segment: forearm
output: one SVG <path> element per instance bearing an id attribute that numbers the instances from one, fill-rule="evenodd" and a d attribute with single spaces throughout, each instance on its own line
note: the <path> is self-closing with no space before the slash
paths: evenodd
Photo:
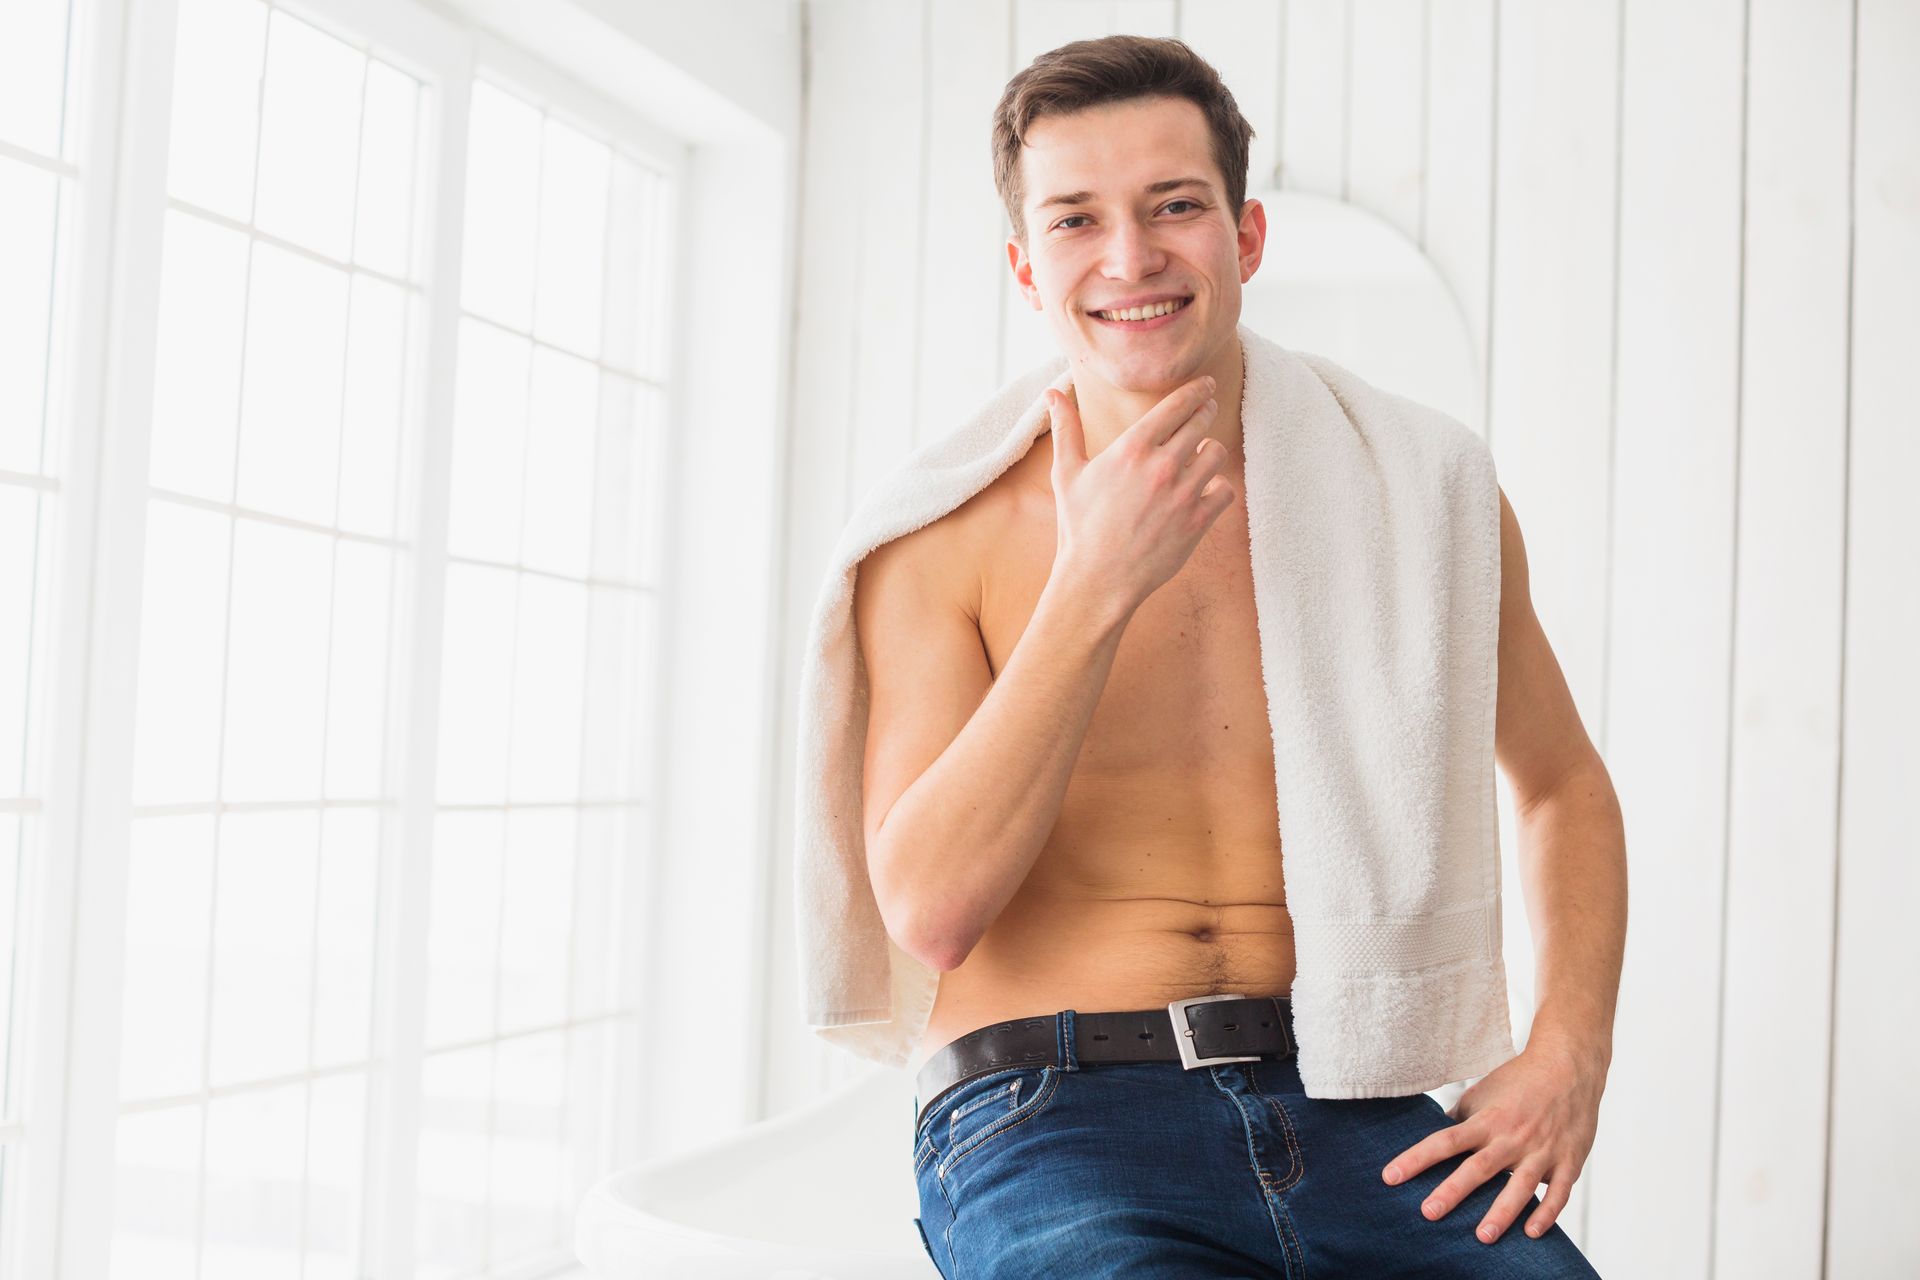
<path id="1" fill-rule="evenodd" d="M 1536 1009 L 1528 1043 L 1555 1041 L 1605 1065 L 1611 1059 L 1613 1022 L 1624 952 L 1627 915 L 1627 872 L 1623 823 L 1616 794 L 1603 764 L 1576 771 L 1519 818 L 1521 880 L 1536 951 Z"/>
<path id="2" fill-rule="evenodd" d="M 916 950 L 943 969 L 959 965 L 1026 878 L 1055 825 L 1069 779 L 1130 614 L 1055 578 L 1048 582 L 1021 637 L 977 710 L 941 755 L 897 800 L 877 832 L 876 866 L 914 905 Z"/>

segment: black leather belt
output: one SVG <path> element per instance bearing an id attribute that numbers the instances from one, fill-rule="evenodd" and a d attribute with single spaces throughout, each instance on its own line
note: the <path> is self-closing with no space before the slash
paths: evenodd
<path id="1" fill-rule="evenodd" d="M 1107 1062 L 1180 1061 L 1186 1069 L 1226 1062 L 1253 1061 L 1270 1055 L 1284 1057 L 1296 1052 L 1289 997 L 1246 997 L 1230 993 L 1173 1000 L 1165 1008 L 1119 1012 L 1074 1012 L 1074 1055 L 1079 1063 Z M 916 1118 L 916 1127 L 950 1090 L 977 1076 L 1011 1067 L 1061 1065 L 1060 1013 L 1006 1021 L 979 1028 L 940 1048 L 922 1065 L 916 1076 L 916 1096 L 923 1099 Z"/>

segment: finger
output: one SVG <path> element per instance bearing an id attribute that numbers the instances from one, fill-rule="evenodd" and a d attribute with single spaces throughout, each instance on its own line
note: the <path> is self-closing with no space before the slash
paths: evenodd
<path id="1" fill-rule="evenodd" d="M 1435 1131 L 1393 1159 L 1382 1171 L 1383 1180 L 1390 1185 L 1396 1185 L 1410 1178 L 1432 1165 L 1472 1146 L 1473 1136 L 1463 1133 L 1461 1125 L 1450 1125 Z"/>
<path id="2" fill-rule="evenodd" d="M 1422 1206 L 1422 1211 L 1429 1219 L 1438 1220 L 1493 1176 L 1503 1173 L 1508 1166 L 1506 1157 L 1490 1146 L 1472 1154 L 1432 1192 Z"/>
<path id="3" fill-rule="evenodd" d="M 1209 397 L 1173 429 L 1157 447 L 1168 450 L 1181 458 L 1183 466 L 1191 462 L 1195 447 L 1217 420 L 1219 412 L 1217 398 Z"/>
<path id="4" fill-rule="evenodd" d="M 1477 1239 L 1490 1244 L 1496 1241 L 1512 1222 L 1526 1207 L 1539 1181 L 1539 1166 L 1524 1162 L 1508 1179 L 1476 1230 Z"/>
<path id="5" fill-rule="evenodd" d="M 1558 1214 L 1568 1202 L 1574 1178 L 1572 1172 L 1557 1168 L 1548 1175 L 1548 1192 L 1540 1207 L 1529 1219 L 1525 1228 L 1528 1235 L 1534 1237 L 1544 1235 L 1552 1226 L 1557 1219 Z"/>
<path id="6" fill-rule="evenodd" d="M 1071 474 L 1087 464 L 1083 428 L 1077 412 L 1077 404 L 1072 396 L 1050 387 L 1045 393 L 1053 438 L 1053 458 L 1055 469 Z"/>
<path id="7" fill-rule="evenodd" d="M 1238 495 L 1232 484 L 1222 476 L 1216 475 L 1207 484 L 1200 494 L 1203 503 L 1202 510 L 1206 520 L 1210 524 L 1222 512 L 1234 502 Z"/>
<path id="8" fill-rule="evenodd" d="M 1214 437 L 1202 436 L 1187 457 L 1178 489 L 1181 497 L 1185 498 L 1201 490 L 1224 469 L 1227 459 L 1227 447 Z"/>
<path id="9" fill-rule="evenodd" d="M 1121 434 L 1117 442 L 1123 442 L 1130 448 L 1153 448 L 1162 444 L 1215 394 L 1214 380 L 1209 376 L 1202 376 L 1189 381 L 1168 394 L 1150 410 Z"/>

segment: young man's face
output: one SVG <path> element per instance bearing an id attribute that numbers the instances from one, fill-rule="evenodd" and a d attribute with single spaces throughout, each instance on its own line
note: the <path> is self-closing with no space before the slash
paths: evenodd
<path id="1" fill-rule="evenodd" d="M 1042 310 L 1077 377 L 1090 374 L 1125 392 L 1164 393 L 1193 377 L 1234 342 L 1241 309 L 1241 286 L 1257 266 L 1266 226 L 1258 201 L 1246 201 L 1246 211 L 1227 209 L 1227 196 L 1201 108 L 1184 98 L 1153 97 L 1108 104 L 1063 116 L 1043 116 L 1029 128 L 1022 153 L 1027 246 L 1008 239 L 1009 261 L 1031 304 Z M 1145 323 L 1109 320 L 1094 313 L 1138 299 L 1189 299 L 1177 312 Z M 1190 177 L 1202 182 L 1152 191 L 1155 184 Z M 1053 197 L 1076 194 L 1071 203 L 1052 203 Z"/>

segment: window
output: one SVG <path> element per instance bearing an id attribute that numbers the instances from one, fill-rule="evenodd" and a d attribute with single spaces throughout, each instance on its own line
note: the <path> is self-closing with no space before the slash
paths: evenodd
<path id="1" fill-rule="evenodd" d="M 106 376 L 97 567 L 60 562 L 57 537 L 63 394 L 84 381 L 61 373 L 65 313 L 89 297 L 70 280 L 72 190 L 88 179 L 62 126 L 68 78 L 48 71 L 71 46 L 76 67 L 115 68 L 109 45 L 68 40 L 66 5 L 13 4 L 0 15 L 0 529 L 1 919 L 18 922 L 0 1014 L 33 990 L 73 1007 L 66 1116 L 113 1115 L 96 1146 L 37 1120 L 17 1064 L 49 1057 L 56 1022 L 14 1018 L 0 1116 L 0 1272 L 56 1256 L 76 1276 L 533 1276 L 571 1258 L 572 1209 L 587 1184 L 630 1157 L 620 1125 L 637 1049 L 633 925 L 645 901 L 670 349 L 666 335 L 680 148 L 509 49 L 412 6 L 246 0 L 75 1 L 75 31 L 150 24 L 170 39 L 129 41 L 124 80 L 102 73 L 74 94 L 130 123 L 102 166 L 119 168 L 112 243 L 151 249 L 115 266 L 103 308 L 124 321 L 97 331 Z M 68 850 L 42 831 L 34 780 L 68 688 L 91 698 L 70 784 L 84 805 L 85 875 L 49 875 Z M 82 942 L 112 938 L 116 964 L 25 972 L 36 926 L 59 915 L 64 891 Z M 65 1213 L 59 1245 L 26 1205 L 54 1203 L 63 1160 L 115 1193 Z M 90 637 L 53 628 L 89 613 L 48 603 L 70 578 L 101 600 Z M 40 659 L 50 646 L 93 655 L 81 681 L 57 685 Z M 104 1242 L 90 1266 L 89 1214 Z"/>

